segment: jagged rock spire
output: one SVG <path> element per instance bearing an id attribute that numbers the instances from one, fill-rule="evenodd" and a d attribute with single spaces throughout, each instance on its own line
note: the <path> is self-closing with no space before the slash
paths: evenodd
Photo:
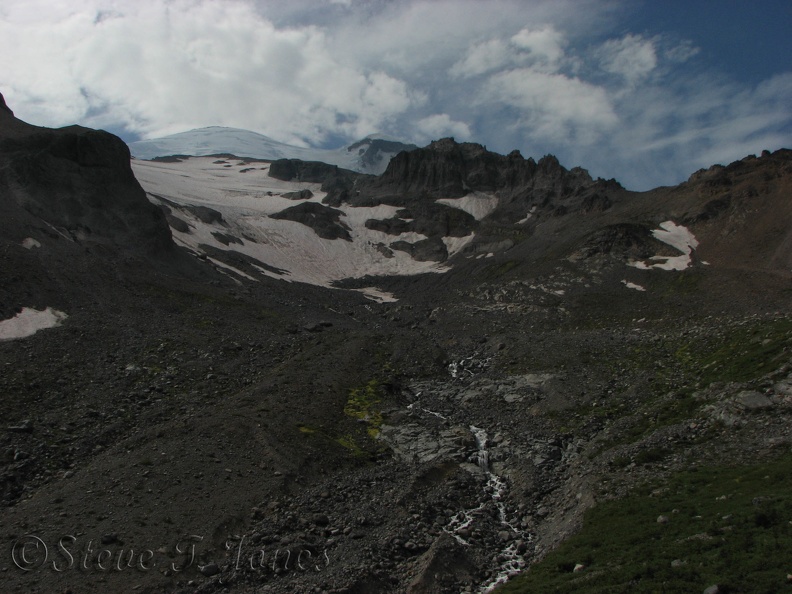
<path id="1" fill-rule="evenodd" d="M 7 105 L 1 92 L 0 95 L 0 112 L 6 112 L 12 116 L 14 115 L 13 112 Z"/>

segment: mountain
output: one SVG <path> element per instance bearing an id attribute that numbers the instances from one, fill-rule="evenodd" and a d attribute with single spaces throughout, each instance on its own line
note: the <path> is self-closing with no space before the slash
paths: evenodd
<path id="1" fill-rule="evenodd" d="M 382 277 L 447 272 L 475 264 L 480 258 L 515 259 L 523 265 L 545 266 L 551 253 L 582 264 L 601 257 L 621 258 L 623 274 L 635 276 L 632 270 L 663 265 L 663 259 L 650 263 L 657 254 L 668 254 L 668 266 L 701 264 L 686 255 L 671 255 L 693 250 L 664 240 L 664 224 L 695 241 L 696 257 L 724 270 L 762 270 L 783 276 L 790 268 L 790 207 L 781 197 L 763 198 L 757 187 L 759 177 L 783 170 L 790 153 L 783 151 L 694 174 L 685 185 L 642 193 L 629 192 L 614 180 L 593 180 L 583 168 L 564 169 L 552 155 L 535 161 L 514 153 L 504 157 L 487 151 L 479 145 L 443 139 L 424 148 L 398 154 L 380 177 L 361 175 L 317 163 L 286 160 L 263 163 L 237 158 L 182 158 L 164 162 L 134 161 L 132 167 L 152 200 L 167 211 L 176 241 L 199 253 L 220 257 L 229 251 L 248 260 L 246 266 L 236 271 L 250 278 L 262 274 L 326 286 L 368 277 L 373 285 Z M 757 229 L 768 240 L 762 249 L 755 245 Z M 735 213 L 754 210 L 750 224 Z M 713 188 L 729 188 L 727 194 L 713 197 Z M 721 234 L 728 219 L 728 240 Z M 207 220 L 206 208 L 217 214 Z"/>
<path id="2" fill-rule="evenodd" d="M 792 534 L 787 522 L 792 503 L 792 318 L 789 310 L 792 275 L 792 151 L 783 149 L 694 172 L 684 184 L 637 193 L 546 156 L 536 159 L 444 139 L 394 157 L 379 177 L 312 160 L 216 156 L 133 159 L 113 135 L 77 127 L 49 130 L 18 121 L 0 98 L 0 413 L 0 533 L 9 553 L 0 565 L 6 590 L 52 592 L 374 592 L 411 593 L 594 591 L 784 591 Z"/>
<path id="3" fill-rule="evenodd" d="M 281 143 L 261 134 L 245 130 L 222 127 L 206 127 L 155 139 L 132 142 L 129 146 L 133 156 L 138 159 L 151 159 L 176 155 L 203 156 L 225 154 L 265 160 L 288 159 L 297 159 L 305 161 L 319 161 L 362 173 L 378 174 L 383 171 L 392 157 L 402 151 L 408 151 L 418 147 L 391 139 L 368 137 L 349 146 L 330 150 L 299 147 Z"/>

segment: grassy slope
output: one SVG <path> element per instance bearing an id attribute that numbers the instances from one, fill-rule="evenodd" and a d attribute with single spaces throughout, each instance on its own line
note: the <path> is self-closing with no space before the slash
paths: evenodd
<path id="1" fill-rule="evenodd" d="M 721 592 L 775 593 L 792 591 L 792 582 L 786 576 L 792 572 L 792 455 L 787 454 L 778 460 L 755 467 L 701 469 L 676 474 L 664 485 L 646 485 L 626 499 L 600 504 L 586 514 L 583 530 L 524 574 L 499 590 L 504 593 L 534 593 L 701 592 L 710 585 L 719 584 Z M 660 515 L 668 518 L 667 524 L 657 522 Z M 573 571 L 577 563 L 586 566 L 581 571 Z"/>

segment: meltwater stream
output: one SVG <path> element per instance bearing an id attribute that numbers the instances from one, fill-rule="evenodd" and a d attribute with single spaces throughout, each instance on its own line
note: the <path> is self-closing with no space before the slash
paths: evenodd
<path id="1" fill-rule="evenodd" d="M 454 537 L 456 541 L 465 546 L 471 546 L 470 539 L 474 534 L 476 519 L 488 516 L 487 508 L 495 507 L 502 532 L 507 531 L 510 537 L 504 539 L 507 544 L 496 555 L 498 566 L 492 577 L 477 589 L 477 594 L 487 594 L 521 572 L 527 566 L 524 556 L 526 544 L 532 540 L 532 536 L 518 527 L 519 521 L 517 517 L 510 517 L 505 501 L 509 486 L 505 480 L 493 472 L 490 462 L 490 450 L 488 446 L 488 436 L 485 429 L 472 425 L 469 428 L 477 444 L 477 463 L 486 478 L 484 489 L 487 496 L 477 507 L 461 511 L 451 517 L 442 530 Z M 445 416 L 420 406 L 419 398 L 422 392 L 417 392 L 415 401 L 408 406 L 409 411 L 427 414 L 448 422 Z"/>
<path id="2" fill-rule="evenodd" d="M 477 461 L 487 480 L 484 488 L 488 498 L 475 508 L 459 512 L 443 529 L 455 538 L 460 544 L 469 545 L 470 528 L 486 507 L 495 504 L 502 529 L 510 533 L 510 544 L 500 551 L 497 557 L 500 563 L 494 577 L 479 587 L 478 592 L 482 594 L 489 593 L 497 586 L 506 582 L 525 568 L 526 564 L 522 553 L 526 550 L 520 546 L 520 542 L 525 543 L 532 537 L 518 528 L 515 521 L 510 519 L 504 500 L 508 489 L 507 483 L 492 471 L 489 459 L 489 450 L 487 446 L 487 434 L 484 429 L 474 426 L 469 426 L 478 446 Z"/>

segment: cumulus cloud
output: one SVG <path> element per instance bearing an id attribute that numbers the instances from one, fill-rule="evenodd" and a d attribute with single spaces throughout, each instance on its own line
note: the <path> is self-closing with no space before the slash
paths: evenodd
<path id="1" fill-rule="evenodd" d="M 518 48 L 525 51 L 529 57 L 534 59 L 541 64 L 545 64 L 551 67 L 556 66 L 564 56 L 564 36 L 552 26 L 545 26 L 539 29 L 523 29 L 511 38 L 512 43 Z"/>
<path id="2" fill-rule="evenodd" d="M 495 39 L 479 43 L 471 47 L 468 51 L 464 59 L 454 64 L 449 72 L 454 76 L 469 77 L 480 75 L 494 70 L 499 69 L 512 62 L 513 58 L 511 54 L 508 44 L 499 39 Z"/>
<path id="3" fill-rule="evenodd" d="M 466 140 L 470 138 L 471 134 L 470 127 L 464 122 L 452 120 L 448 114 L 436 114 L 423 118 L 417 122 L 417 128 L 422 140 L 426 141 L 438 139 L 444 137 L 454 137 L 458 140 Z"/>
<path id="4" fill-rule="evenodd" d="M 552 27 L 546 26 L 539 29 L 523 29 L 506 41 L 499 39 L 491 39 L 475 44 L 468 49 L 464 58 L 453 65 L 450 71 L 451 76 L 472 77 L 509 67 L 530 65 L 531 69 L 547 72 L 556 72 L 564 55 L 563 44 L 564 36 Z"/>
<path id="5" fill-rule="evenodd" d="M 377 0 L 149 0 L 4 0 L 0 7 L 0 89 L 18 116 L 39 125 L 60 126 L 76 123 L 113 130 L 130 140 L 155 137 L 202 126 L 221 125 L 250 129 L 291 144 L 327 146 L 378 132 L 419 143 L 447 135 L 484 144 L 504 154 L 517 147 L 526 155 L 556 154 L 566 166 L 581 165 L 604 177 L 615 177 L 634 189 L 678 181 L 710 161 L 792 144 L 792 109 L 789 105 L 792 73 L 782 74 L 752 87 L 711 72 L 695 43 L 659 32 L 652 35 L 624 30 L 624 0 L 407 0 L 396 2 Z"/>
<path id="6" fill-rule="evenodd" d="M 9 59 L 3 73 L 7 92 L 21 113 L 50 126 L 77 120 L 90 125 L 119 124 L 143 136 L 156 136 L 210 124 L 253 128 L 283 140 L 297 143 L 320 142 L 330 132 L 356 138 L 386 126 L 387 122 L 421 98 L 412 96 L 405 82 L 382 71 L 340 63 L 328 50 L 325 32 L 314 26 L 279 29 L 260 15 L 251 3 L 232 0 L 221 2 L 178 0 L 166 3 L 145 1 L 117 5 L 112 13 L 98 9 L 104 3 L 84 1 L 80 11 L 51 11 L 48 23 L 30 22 L 31 7 L 23 6 L 0 25 L 0 52 Z"/>
<path id="7" fill-rule="evenodd" d="M 605 90 L 575 78 L 559 74 L 549 74 L 529 69 L 516 69 L 494 75 L 489 81 L 488 100 L 517 108 L 521 114 L 520 123 L 534 135 L 548 137 L 554 140 L 574 140 L 581 136 L 592 142 L 595 135 L 614 126 L 619 121 Z"/>

